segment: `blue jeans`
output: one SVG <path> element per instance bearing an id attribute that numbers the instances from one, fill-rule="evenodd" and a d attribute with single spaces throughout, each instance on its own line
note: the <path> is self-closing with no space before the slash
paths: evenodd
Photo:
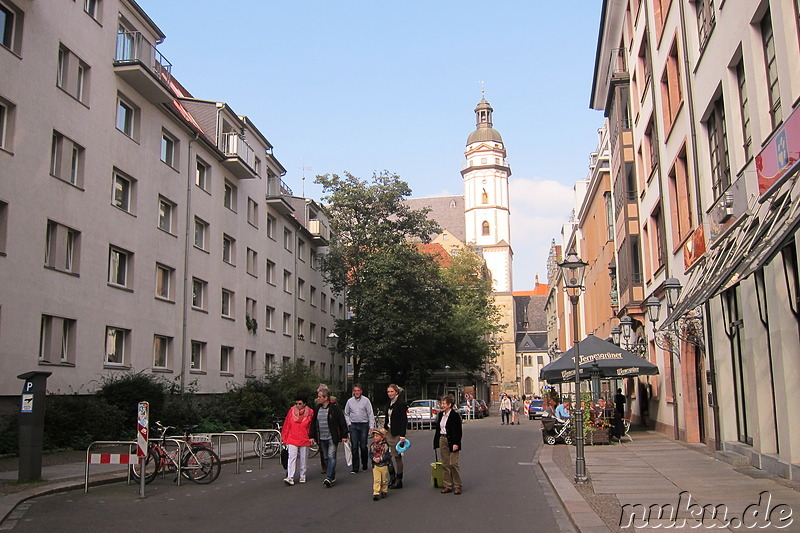
<path id="1" fill-rule="evenodd" d="M 338 446 L 332 439 L 319 440 L 320 449 L 320 453 L 325 455 L 327 459 L 327 469 L 325 477 L 331 480 L 335 480 L 336 458 Z"/>
<path id="2" fill-rule="evenodd" d="M 349 427 L 349 431 L 352 453 L 352 471 L 357 472 L 361 463 L 362 470 L 368 470 L 368 466 L 369 456 L 367 444 L 369 429 L 369 423 L 359 423 L 353 422 Z"/>

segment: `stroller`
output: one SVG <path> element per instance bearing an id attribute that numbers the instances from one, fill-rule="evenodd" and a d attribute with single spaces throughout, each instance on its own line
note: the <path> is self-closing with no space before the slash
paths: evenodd
<path id="1" fill-rule="evenodd" d="M 549 445 L 554 445 L 560 441 L 568 445 L 572 445 L 573 439 L 571 432 L 571 417 L 564 420 L 544 413 L 541 418 L 542 424 L 542 434 L 543 442 Z"/>

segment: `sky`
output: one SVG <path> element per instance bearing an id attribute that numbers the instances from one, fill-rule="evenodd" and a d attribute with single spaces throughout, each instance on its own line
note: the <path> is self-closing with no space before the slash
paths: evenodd
<path id="1" fill-rule="evenodd" d="M 474 108 L 484 94 L 492 106 L 494 128 L 502 134 L 512 172 L 509 182 L 512 235 L 514 291 L 533 289 L 537 272 L 541 283 L 547 283 L 546 262 L 552 239 L 561 244 L 561 228 L 575 208 L 573 184 L 587 176 L 589 157 L 597 145 L 597 131 L 603 120 L 602 112 L 589 110 L 601 1 L 510 0 L 483 3 L 470 0 L 347 1 L 343 2 L 238 0 L 222 8 L 218 0 L 136 0 L 167 37 L 157 48 L 172 64 L 172 74 L 197 98 L 226 102 L 237 114 L 247 115 L 274 147 L 273 154 L 288 171 L 283 179 L 294 192 L 319 201 L 323 193 L 313 178 L 319 174 L 349 172 L 365 180 L 385 169 L 397 174 L 412 187 L 412 197 L 464 194 L 461 172 L 467 136 L 475 129 Z"/>

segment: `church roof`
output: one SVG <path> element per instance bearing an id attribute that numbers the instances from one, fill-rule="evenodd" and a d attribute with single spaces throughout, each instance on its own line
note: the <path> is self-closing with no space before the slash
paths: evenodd
<path id="1" fill-rule="evenodd" d="M 413 209 L 419 209 L 427 207 L 431 209 L 428 218 L 437 222 L 443 230 L 446 229 L 456 238 L 462 242 L 466 242 L 465 216 L 464 196 L 442 196 L 440 197 L 410 198 L 405 200 L 406 204 Z"/>
<path id="2" fill-rule="evenodd" d="M 548 297 L 547 295 L 520 295 L 516 291 L 513 296 L 516 312 L 515 314 L 517 323 L 516 328 L 516 332 L 547 332 L 547 319 L 545 309 Z"/>
<path id="3" fill-rule="evenodd" d="M 478 128 L 470 134 L 467 140 L 467 145 L 478 142 L 486 142 L 490 141 L 503 143 L 502 137 L 499 132 L 492 128 L 487 128 Z"/>
<path id="4" fill-rule="evenodd" d="M 466 144 L 469 145 L 478 142 L 485 142 L 490 141 L 503 143 L 500 133 L 493 129 L 492 118 L 492 108 L 488 101 L 482 98 L 475 108 L 476 118 L 476 130 L 471 133 L 468 138 Z"/>

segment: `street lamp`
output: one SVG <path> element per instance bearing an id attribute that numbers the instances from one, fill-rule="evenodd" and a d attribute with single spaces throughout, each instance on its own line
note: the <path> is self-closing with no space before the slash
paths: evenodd
<path id="1" fill-rule="evenodd" d="M 335 353 L 338 347 L 338 342 L 339 336 L 333 331 L 327 335 L 327 338 L 331 344 L 331 352 L 332 356 L 331 367 L 335 366 Z M 344 383 L 344 389 L 343 391 L 346 395 L 347 391 L 347 356 L 345 353 Z"/>
<path id="2" fill-rule="evenodd" d="M 620 342 L 621 332 L 620 328 L 618 326 L 614 326 L 611 330 L 611 335 L 612 343 L 618 346 L 619 346 Z"/>
<path id="3" fill-rule="evenodd" d="M 575 390 L 576 408 L 573 414 L 576 431 L 576 473 L 574 479 L 576 483 L 587 483 L 589 480 L 586 469 L 584 446 L 583 408 L 580 398 L 580 342 L 578 328 L 577 308 L 580 295 L 585 289 L 583 282 L 585 269 L 588 264 L 580 259 L 575 251 L 570 251 L 563 262 L 558 264 L 564 284 L 564 290 L 569 296 L 573 313 L 573 334 L 575 350 Z"/>

